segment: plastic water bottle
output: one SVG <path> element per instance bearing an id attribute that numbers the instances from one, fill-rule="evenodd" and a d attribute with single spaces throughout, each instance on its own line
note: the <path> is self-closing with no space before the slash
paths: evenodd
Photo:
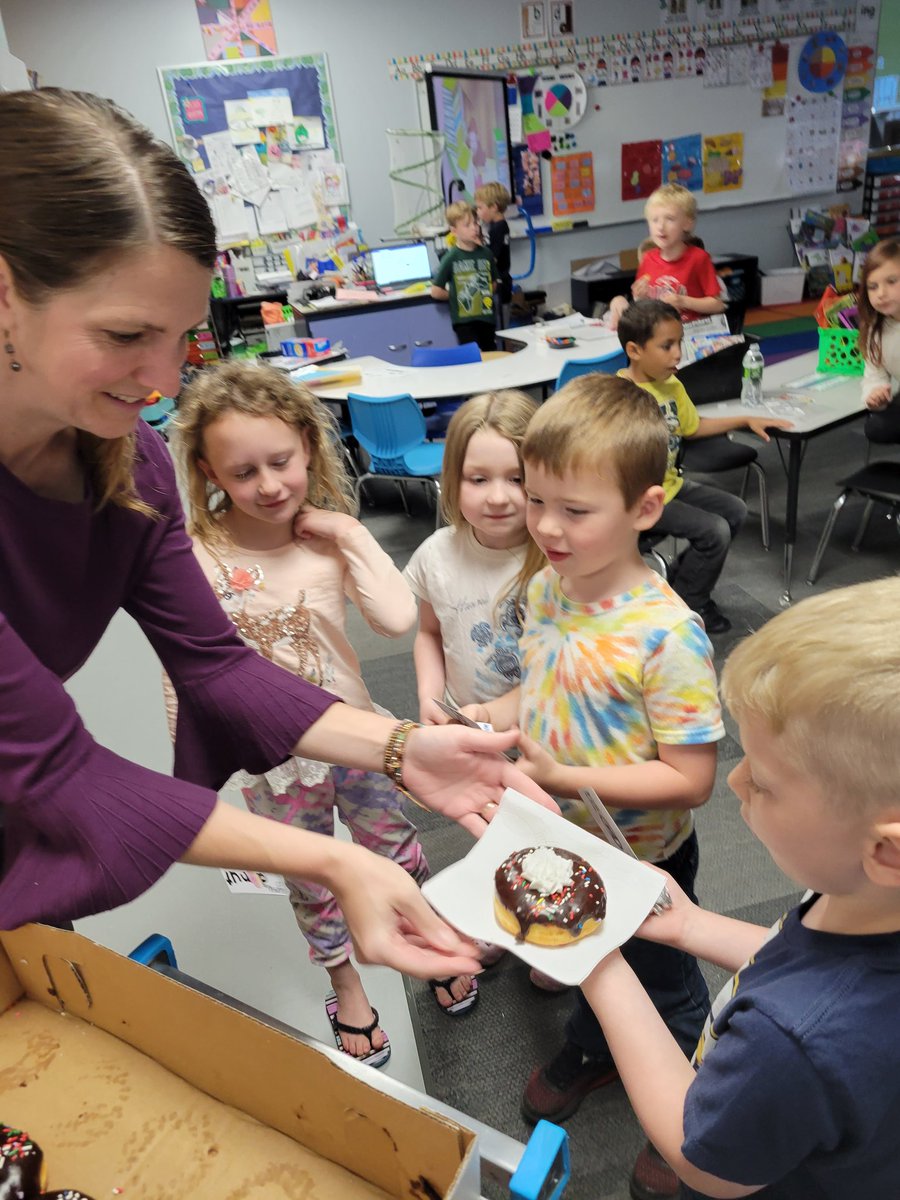
<path id="1" fill-rule="evenodd" d="M 763 403 L 763 381 L 764 359 L 757 342 L 752 342 L 742 360 L 742 379 L 741 402 L 746 407 L 761 407 Z"/>

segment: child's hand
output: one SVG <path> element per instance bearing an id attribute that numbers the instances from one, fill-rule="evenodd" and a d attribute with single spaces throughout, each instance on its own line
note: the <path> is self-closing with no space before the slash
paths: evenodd
<path id="1" fill-rule="evenodd" d="M 555 793 L 562 790 L 558 784 L 560 766 L 554 758 L 536 742 L 520 732 L 519 734 L 518 747 L 520 754 L 516 764 L 519 769 L 546 790 Z"/>
<path id="2" fill-rule="evenodd" d="M 462 714 L 479 723 L 486 724 L 491 724 L 491 716 L 486 706 L 474 702 L 473 704 L 462 706 L 459 710 Z"/>
<path id="3" fill-rule="evenodd" d="M 644 275 L 637 278 L 632 286 L 631 292 L 634 299 L 638 299 L 647 298 L 649 294 L 650 284 L 649 276 Z"/>
<path id="4" fill-rule="evenodd" d="M 293 528 L 294 537 L 302 542 L 316 536 L 332 541 L 339 541 L 341 537 L 355 532 L 360 523 L 348 514 L 304 506 L 295 518 Z"/>
<path id="5" fill-rule="evenodd" d="M 652 864 L 646 863 L 659 877 L 661 892 L 664 885 L 668 891 L 672 905 L 658 913 L 652 912 L 637 929 L 635 935 L 645 940 L 673 946 L 681 946 L 687 924 L 697 907 L 670 874 Z"/>
<path id="6" fill-rule="evenodd" d="M 671 290 L 666 290 L 661 293 L 658 298 L 662 302 L 666 303 L 679 310 L 688 303 L 689 298 Z"/>
<path id="7" fill-rule="evenodd" d="M 889 385 L 883 385 L 874 389 L 868 393 L 865 399 L 865 404 L 868 409 L 873 410 L 879 410 L 885 408 L 890 402 L 892 398 L 892 393 Z"/>
<path id="8" fill-rule="evenodd" d="M 626 310 L 629 306 L 629 299 L 625 296 L 614 296 L 610 303 L 609 309 L 605 317 L 606 322 L 609 328 L 613 331 L 617 329 L 620 317 Z"/>
<path id="9" fill-rule="evenodd" d="M 747 428 L 766 442 L 771 441 L 767 432 L 767 428 L 775 428 L 788 429 L 793 427 L 793 422 L 782 418 L 775 418 L 771 417 L 761 418 L 752 417 L 747 420 Z"/>
<path id="10" fill-rule="evenodd" d="M 419 720 L 422 725 L 437 725 L 450 724 L 450 717 L 440 709 L 431 697 L 420 700 Z"/>

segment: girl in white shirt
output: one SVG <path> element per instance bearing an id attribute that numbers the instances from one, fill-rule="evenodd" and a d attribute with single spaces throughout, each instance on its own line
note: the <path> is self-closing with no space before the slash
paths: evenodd
<path id="1" fill-rule="evenodd" d="M 514 688 L 520 679 L 518 647 L 527 582 L 545 560 L 527 533 L 523 467 L 519 449 L 529 422 L 538 404 L 521 391 L 505 390 L 473 396 L 455 412 L 448 427 L 441 481 L 441 504 L 448 525 L 435 532 L 415 551 L 403 575 L 419 599 L 419 625 L 414 651 L 421 722 L 440 724 L 448 719 L 433 702 L 440 698 L 458 707 L 495 698 Z"/>
<path id="2" fill-rule="evenodd" d="M 272 368 L 234 361 L 198 374 L 181 402 L 179 426 L 190 501 L 189 529 L 199 563 L 243 639 L 263 655 L 360 708 L 375 709 L 345 631 L 345 602 L 351 599 L 372 629 L 388 637 L 402 636 L 415 622 L 416 602 L 390 558 L 356 518 L 352 492 L 337 449 L 331 416 L 309 391 Z M 381 774 L 293 758 L 264 775 L 235 777 L 249 808 L 258 814 L 333 836 L 335 808 L 357 843 L 395 860 L 421 884 L 430 872 L 416 830 L 403 813 L 401 797 L 391 781 Z M 325 1005 L 338 1047 L 375 1067 L 387 1062 L 391 1049 L 351 958 L 351 940 L 335 896 L 319 885 L 289 878 L 290 899 L 313 961 L 328 971 L 333 988 Z M 478 999 L 475 980 L 467 976 L 431 982 L 438 1002 L 445 1011 L 462 1012 Z"/>
<path id="3" fill-rule="evenodd" d="M 891 239 L 882 241 L 870 250 L 864 263 L 859 293 L 860 336 L 859 346 L 865 365 L 863 380 L 863 400 L 873 414 L 867 419 L 866 436 L 877 442 L 900 442 L 900 403 L 895 394 L 896 383 L 900 378 L 900 242 Z"/>

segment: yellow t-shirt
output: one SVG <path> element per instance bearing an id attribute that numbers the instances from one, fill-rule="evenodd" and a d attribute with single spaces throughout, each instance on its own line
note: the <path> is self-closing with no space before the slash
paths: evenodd
<path id="1" fill-rule="evenodd" d="M 699 426 L 700 416 L 681 382 L 674 375 L 663 381 L 656 381 L 637 384 L 653 395 L 663 412 L 669 431 L 668 459 L 663 485 L 666 503 L 670 502 L 681 489 L 683 480 L 676 465 L 682 438 L 694 436 Z M 625 371 L 619 371 L 619 375 L 627 378 Z"/>

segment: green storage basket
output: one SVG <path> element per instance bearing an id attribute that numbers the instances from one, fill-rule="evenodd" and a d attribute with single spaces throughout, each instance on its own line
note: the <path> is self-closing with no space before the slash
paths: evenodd
<path id="1" fill-rule="evenodd" d="M 818 371 L 822 372 L 845 375 L 863 375 L 864 363 L 858 348 L 859 334 L 858 330 L 839 328 L 820 328 L 818 332 L 819 344 Z"/>

